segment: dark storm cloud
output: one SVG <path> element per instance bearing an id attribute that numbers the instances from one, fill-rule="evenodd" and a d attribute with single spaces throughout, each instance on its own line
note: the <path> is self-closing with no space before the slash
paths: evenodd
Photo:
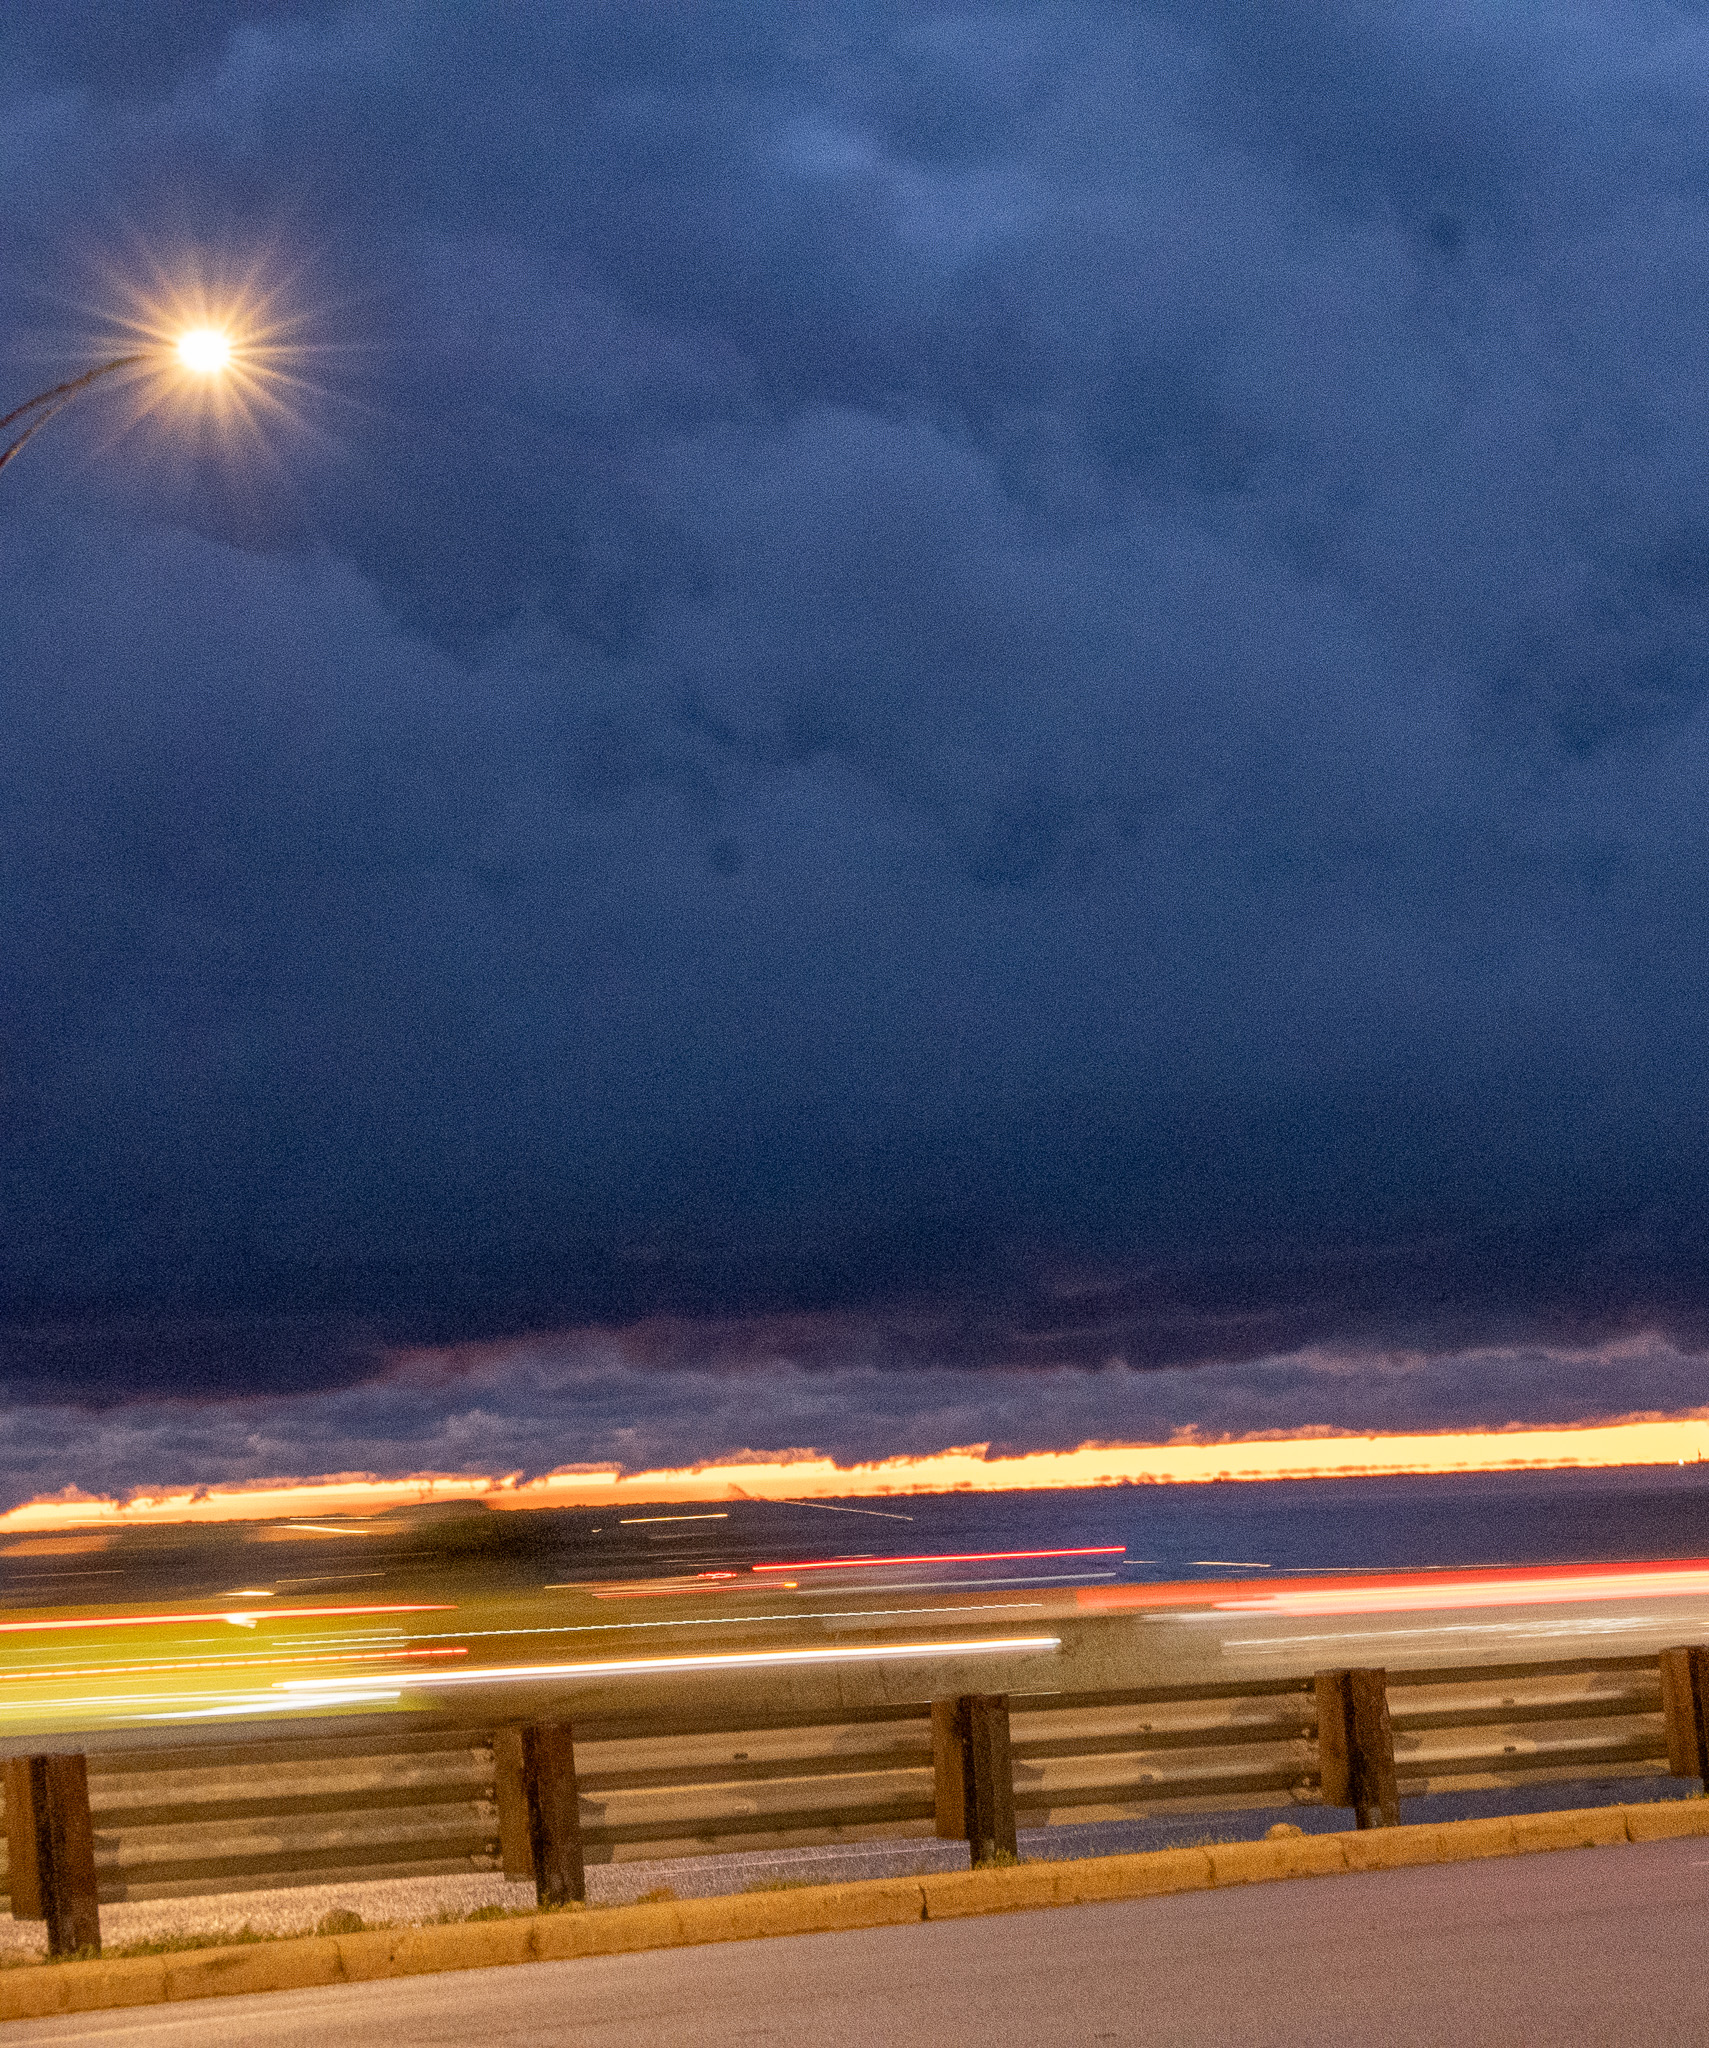
<path id="1" fill-rule="evenodd" d="M 270 248 L 318 343 L 301 429 L 275 428 L 265 460 L 176 457 L 170 428 L 104 449 L 93 403 L 4 478 L 0 1279 L 11 1384 L 86 1399 L 306 1391 L 367 1381 L 395 1350 L 600 1322 L 807 1315 L 884 1331 L 884 1369 L 1253 1361 L 1310 1345 L 1569 1346 L 1640 1326 L 1704 1337 L 1709 548 L 1709 33 L 1685 7 L 1509 12 L 1065 4 L 1039 7 L 254 7 L 31 10 L 0 32 L 8 250 L 0 287 L 20 388 L 91 283 L 90 250 Z"/>
<path id="2" fill-rule="evenodd" d="M 288 1393 L 252 1393 L 211 1403 L 153 1396 L 102 1409 L 46 1398 L 12 1410 L 0 1442 L 0 1509 L 75 1484 L 86 1492 L 124 1497 L 136 1486 L 190 1488 L 353 1471 L 533 1476 L 567 1466 L 618 1466 L 632 1473 L 830 1446 L 845 1465 L 989 1444 L 993 1453 L 1295 1433 L 1479 1429 L 1493 1417 L 1537 1428 L 1701 1406 L 1704 1359 L 1648 1339 L 1600 1353 L 1525 1349 L 1420 1355 L 1309 1351 L 1226 1366 L 1017 1368 L 972 1374 L 954 1363 L 914 1361 L 903 1371 L 874 1334 L 816 1328 L 796 1317 L 759 1326 L 655 1326 L 406 1356 L 382 1376 L 304 1401 Z"/>

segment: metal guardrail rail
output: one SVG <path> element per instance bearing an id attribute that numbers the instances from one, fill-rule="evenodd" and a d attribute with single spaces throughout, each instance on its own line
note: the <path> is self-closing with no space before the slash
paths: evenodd
<path id="1" fill-rule="evenodd" d="M 1389 1671 L 1387 1684 L 1397 1775 L 1402 1796 L 1587 1778 L 1665 1776 L 1668 1754 L 1657 1661 L 1653 1658 L 1627 1658 L 1570 1664 L 1519 1665 L 1473 1672 Z"/>
<path id="2" fill-rule="evenodd" d="M 351 1879 L 530 1869 L 526 1845 L 505 1838 L 493 1732 L 451 1728 L 436 1732 L 337 1734 L 90 1755 L 88 1789 L 101 1900 L 148 1899 Z M 937 1830 L 931 1709 L 922 1703 L 872 1708 L 837 1722 L 795 1715 L 763 1726 L 577 1721 L 575 1747 L 583 1851 L 589 1863 L 934 1834 Z M 1009 1721 L 1015 1821 L 1022 1827 L 1320 1803 L 1323 1795 L 1314 1684 L 1311 1678 L 1240 1685 L 1011 1696 Z M 1653 1657 L 1387 1674 L 1395 1772 L 1401 1796 L 1567 1779 L 1659 1776 L 1668 1770 L 1659 1670 Z"/>

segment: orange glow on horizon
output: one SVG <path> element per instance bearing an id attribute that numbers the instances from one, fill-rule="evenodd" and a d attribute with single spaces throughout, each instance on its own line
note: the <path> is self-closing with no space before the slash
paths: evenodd
<path id="1" fill-rule="evenodd" d="M 811 1451 L 756 1455 L 701 1467 L 624 1473 L 614 1468 L 561 1469 L 543 1476 L 428 1474 L 389 1479 L 364 1473 L 135 1495 L 125 1501 L 76 1493 L 32 1500 L 0 1516 L 0 1536 L 176 1523 L 267 1522 L 302 1515 L 364 1517 L 456 1500 L 509 1509 L 768 1499 L 783 1501 L 967 1491 L 1053 1490 L 1128 1484 L 1166 1484 L 1684 1464 L 1709 1459 L 1709 1410 L 1671 1418 L 1639 1417 L 1563 1428 L 1380 1435 L 1301 1435 L 1144 1445 L 1087 1444 L 1071 1451 L 987 1457 L 983 1445 L 846 1467 Z M 256 1534 L 264 1541 L 294 1533 L 275 1526 Z"/>

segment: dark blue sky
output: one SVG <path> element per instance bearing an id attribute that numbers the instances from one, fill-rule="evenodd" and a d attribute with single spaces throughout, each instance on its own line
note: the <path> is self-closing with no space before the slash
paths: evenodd
<path id="1" fill-rule="evenodd" d="M 522 1335 L 566 1358 L 620 1331 L 636 1420 L 678 1371 L 739 1374 L 736 1418 L 687 1393 L 679 1449 L 805 1440 L 784 1377 L 918 1373 L 1012 1444 L 1091 1433 L 1072 1368 L 1203 1367 L 1200 1384 L 1295 1353 L 1531 1360 L 1417 1399 L 1408 1420 L 1642 1406 L 1651 1382 L 1610 1369 L 1591 1400 L 1559 1361 L 1657 1331 L 1685 1402 L 1709 1310 L 1709 999 L 1709 20 L 1700 6 L 848 5 L 43 5 L 0 26 L 0 331 L 16 397 L 52 380 L 147 269 L 231 271 L 257 256 L 312 350 L 299 422 L 229 454 L 166 431 L 122 438 L 94 395 L 0 477 L 0 1295 L 0 1358 L 16 1410 L 197 1399 L 385 1402 L 401 1348 L 433 1351 L 444 1413 L 476 1348 Z M 569 1390 L 541 1426 L 559 1456 L 630 1426 Z M 815 1442 L 851 1443 L 877 1409 L 813 1394 Z M 75 1431 L 36 1476 L 77 1478 Z"/>

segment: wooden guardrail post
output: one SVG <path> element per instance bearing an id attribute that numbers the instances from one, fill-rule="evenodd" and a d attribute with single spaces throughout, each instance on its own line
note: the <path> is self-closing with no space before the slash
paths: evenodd
<path id="1" fill-rule="evenodd" d="M 1400 1813 L 1386 1685 L 1386 1671 L 1375 1667 L 1317 1673 L 1315 1680 L 1323 1797 L 1326 1804 L 1353 1808 L 1358 1829 L 1400 1825 Z"/>
<path id="2" fill-rule="evenodd" d="M 932 1701 L 935 1825 L 939 1838 L 968 1840 L 973 1865 L 989 1862 L 1000 1853 L 1015 1857 L 1017 1849 L 1008 1699 L 1006 1695 L 964 1695 Z"/>
<path id="3" fill-rule="evenodd" d="M 1696 1646 L 1667 1649 L 1659 1654 L 1663 1715 L 1670 1775 L 1700 1779 L 1709 1792 L 1709 1683 L 1709 1650 Z"/>
<path id="4" fill-rule="evenodd" d="M 530 1858 L 539 1906 L 546 1907 L 586 1900 L 585 1873 L 571 1723 L 565 1722 L 535 1723 L 520 1730 L 521 1771 L 527 1814 Z"/>
<path id="5" fill-rule="evenodd" d="M 85 1756 L 79 1753 L 8 1759 L 5 1766 L 5 1813 L 8 1847 L 8 1868 L 13 1917 L 46 1921 L 49 1955 L 58 1956 L 85 1950 L 100 1951 L 99 1906 Z"/>
<path id="6" fill-rule="evenodd" d="M 532 1879 L 534 1868 L 523 1760 L 522 1730 L 517 1727 L 495 1729 L 493 1739 L 494 1774 L 502 1875 L 508 1880 Z"/>

